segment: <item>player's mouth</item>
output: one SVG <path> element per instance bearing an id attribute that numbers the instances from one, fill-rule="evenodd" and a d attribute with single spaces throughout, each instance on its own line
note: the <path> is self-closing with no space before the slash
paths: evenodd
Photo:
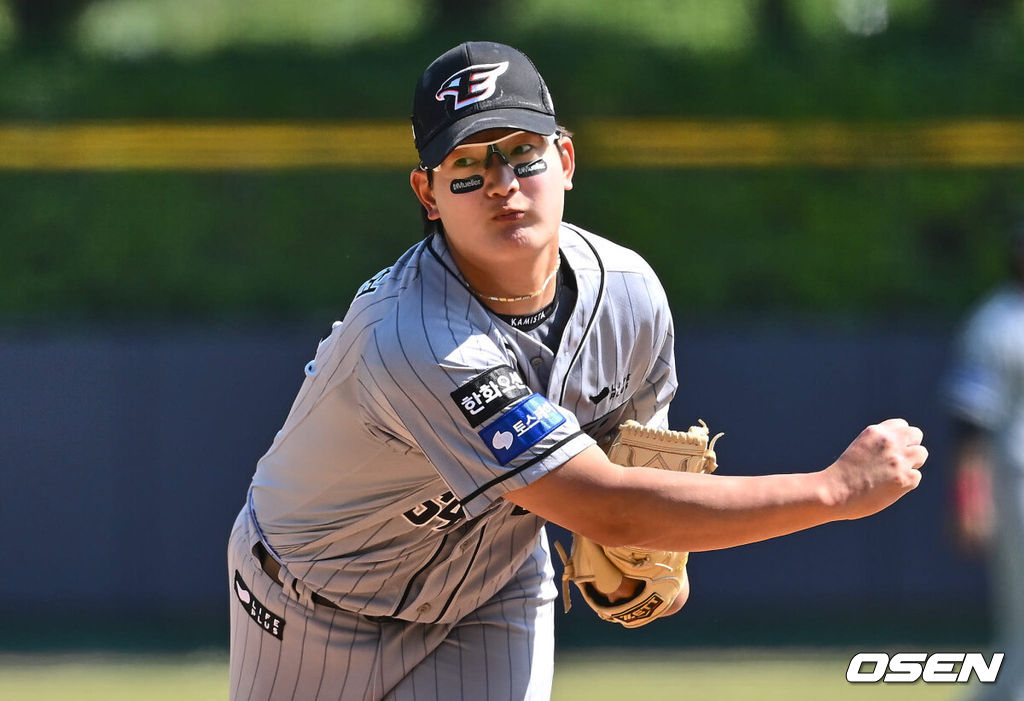
<path id="1" fill-rule="evenodd" d="M 498 221 L 505 222 L 509 222 L 520 221 L 525 218 L 526 212 L 522 210 L 507 209 L 503 208 L 496 213 L 493 218 Z"/>

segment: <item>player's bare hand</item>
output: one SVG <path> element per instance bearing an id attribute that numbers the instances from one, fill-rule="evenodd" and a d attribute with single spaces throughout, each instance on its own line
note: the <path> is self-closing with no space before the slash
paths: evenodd
<path id="1" fill-rule="evenodd" d="M 841 518 L 852 519 L 868 516 L 885 508 L 919 485 L 921 478 L 920 468 L 928 458 L 928 450 L 922 445 L 923 431 L 901 419 L 890 419 L 867 427 L 847 448 L 835 463 L 824 470 L 830 503 L 835 504 L 842 512 Z"/>
<path id="2" fill-rule="evenodd" d="M 644 584 L 641 580 L 624 577 L 616 590 L 606 595 L 602 595 L 595 589 L 591 588 L 591 595 L 608 605 L 615 605 L 635 598 L 642 592 Z M 679 611 L 687 601 L 690 591 L 690 585 L 687 572 L 684 565 L 680 585 L 680 591 L 671 605 L 662 615 L 666 616 L 671 615 Z"/>

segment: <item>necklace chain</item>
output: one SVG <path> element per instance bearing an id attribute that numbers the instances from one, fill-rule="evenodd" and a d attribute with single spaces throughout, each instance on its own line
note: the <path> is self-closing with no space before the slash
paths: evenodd
<path id="1" fill-rule="evenodd" d="M 467 283 L 466 283 L 470 290 L 478 297 L 490 301 L 503 302 L 508 303 L 528 300 L 536 297 L 543 293 L 546 288 L 555 276 L 560 268 L 560 256 L 553 270 L 546 278 L 539 289 L 526 295 L 511 297 L 503 297 L 486 295 L 480 292 Z"/>

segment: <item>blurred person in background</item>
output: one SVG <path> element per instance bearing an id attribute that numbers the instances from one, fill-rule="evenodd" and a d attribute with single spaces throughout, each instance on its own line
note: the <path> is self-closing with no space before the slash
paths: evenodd
<path id="1" fill-rule="evenodd" d="M 1006 652 L 997 682 L 984 687 L 975 698 L 986 701 L 1009 699 L 1024 701 L 1024 216 L 1012 231 L 1009 244 L 1010 279 L 993 291 L 971 311 L 959 335 L 953 367 L 948 380 L 948 401 L 954 424 L 953 506 L 954 534 L 959 548 L 968 555 L 988 555 L 990 563 L 997 651 Z"/>

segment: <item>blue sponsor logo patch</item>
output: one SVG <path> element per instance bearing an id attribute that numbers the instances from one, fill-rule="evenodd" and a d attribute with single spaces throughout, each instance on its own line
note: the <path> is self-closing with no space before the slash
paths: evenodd
<path id="1" fill-rule="evenodd" d="M 536 444 L 565 422 L 565 417 L 542 395 L 534 393 L 478 433 L 499 462 L 503 466 Z"/>

